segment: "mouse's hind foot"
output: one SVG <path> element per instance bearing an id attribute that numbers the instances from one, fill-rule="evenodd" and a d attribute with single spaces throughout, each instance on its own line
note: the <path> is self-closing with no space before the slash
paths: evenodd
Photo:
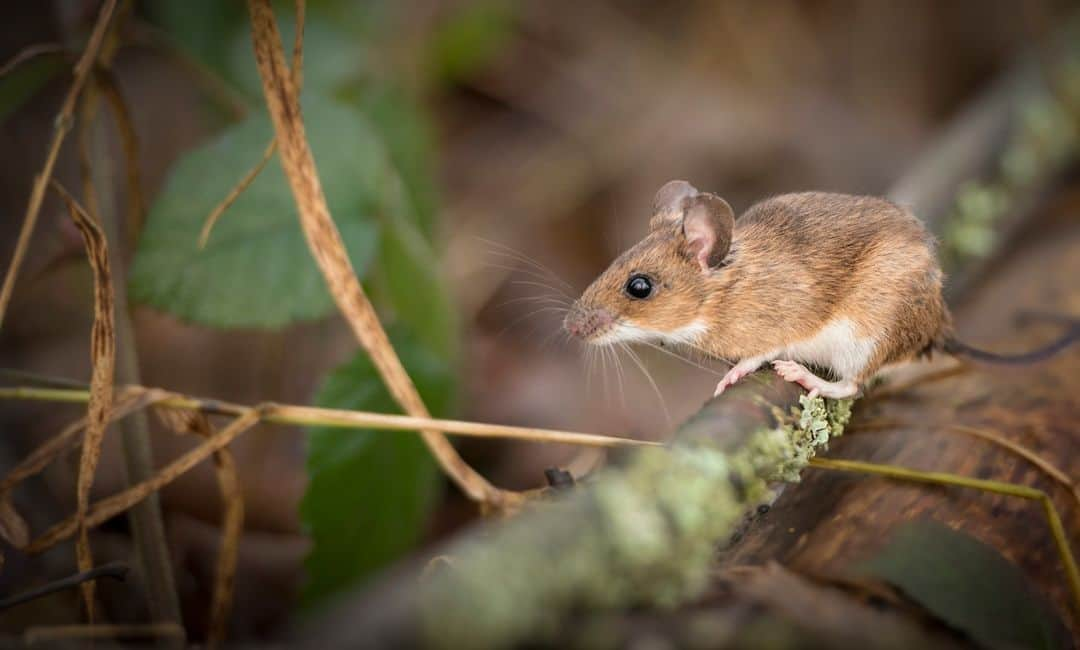
<path id="1" fill-rule="evenodd" d="M 820 396 L 835 399 L 841 399 L 855 396 L 858 392 L 858 385 L 854 382 L 850 381 L 830 382 L 821 378 L 814 374 L 804 366 L 794 361 L 776 360 L 772 364 L 777 373 L 786 381 L 799 384 L 809 392 L 810 397 Z"/>

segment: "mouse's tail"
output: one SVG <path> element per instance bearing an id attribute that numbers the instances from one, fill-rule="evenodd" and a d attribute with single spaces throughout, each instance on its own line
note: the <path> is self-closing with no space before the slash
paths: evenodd
<path id="1" fill-rule="evenodd" d="M 950 337 L 944 340 L 942 349 L 949 354 L 988 363 L 1018 365 L 1037 363 L 1050 358 L 1080 340 L 1080 324 L 1074 321 L 1067 332 L 1055 341 L 1041 348 L 1024 353 L 1014 354 L 1001 354 L 976 348 Z"/>

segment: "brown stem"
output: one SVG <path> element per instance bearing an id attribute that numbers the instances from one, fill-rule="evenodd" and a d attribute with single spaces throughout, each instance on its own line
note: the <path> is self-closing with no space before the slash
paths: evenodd
<path id="1" fill-rule="evenodd" d="M 427 417 L 429 413 L 391 344 L 351 265 L 341 236 L 330 214 L 306 136 L 295 82 L 286 64 L 277 23 L 269 0 L 249 0 L 255 55 L 262 82 L 267 106 L 275 128 L 281 162 L 296 201 L 302 227 L 312 253 L 338 306 L 359 341 L 369 355 L 394 398 L 409 415 Z M 464 462 L 441 432 L 426 429 L 422 434 L 425 442 L 444 470 L 469 498 L 497 508 L 515 502 L 515 496 L 496 488 Z"/>

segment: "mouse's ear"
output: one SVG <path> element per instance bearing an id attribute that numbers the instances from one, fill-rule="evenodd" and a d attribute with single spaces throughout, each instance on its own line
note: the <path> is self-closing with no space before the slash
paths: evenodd
<path id="1" fill-rule="evenodd" d="M 721 264 L 729 251 L 734 223 L 734 213 L 728 203 L 716 195 L 709 193 L 700 193 L 686 201 L 682 229 L 686 242 L 687 252 L 697 260 L 703 271 L 708 271 L 717 267 Z"/>
<path id="2" fill-rule="evenodd" d="M 650 230 L 656 230 L 662 226 L 675 224 L 682 220 L 684 213 L 684 201 L 698 195 L 698 191 L 686 181 L 680 180 L 673 180 L 662 186 L 655 196 L 653 203 L 653 214 L 650 220 Z"/>

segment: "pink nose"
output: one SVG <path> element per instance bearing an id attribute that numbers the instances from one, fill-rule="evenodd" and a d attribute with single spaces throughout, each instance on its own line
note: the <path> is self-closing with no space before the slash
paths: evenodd
<path id="1" fill-rule="evenodd" d="M 611 314 L 607 310 L 600 308 L 591 309 L 575 305 L 564 321 L 564 328 L 570 335 L 587 340 L 593 338 L 611 326 L 614 320 Z"/>

